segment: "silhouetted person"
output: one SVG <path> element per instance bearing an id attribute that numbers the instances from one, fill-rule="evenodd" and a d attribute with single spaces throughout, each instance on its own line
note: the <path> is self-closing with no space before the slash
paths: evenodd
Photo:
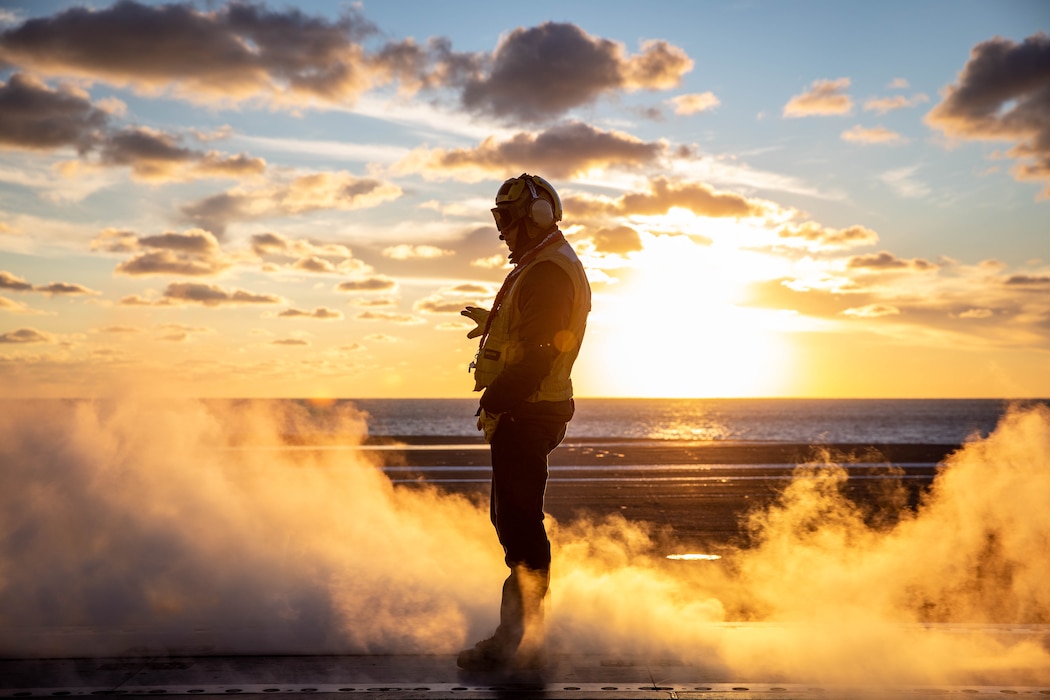
<path id="1" fill-rule="evenodd" d="M 479 323 L 467 338 L 481 337 L 479 352 L 474 364 L 475 391 L 482 391 L 477 425 L 491 446 L 492 472 L 490 512 L 510 573 L 503 586 L 499 625 L 493 636 L 460 653 L 456 663 L 467 671 L 539 667 L 543 662 L 543 609 L 550 578 L 551 551 L 544 525 L 543 503 L 549 454 L 562 440 L 574 410 L 570 373 L 581 346 L 590 305 L 590 289 L 583 266 L 557 226 L 563 215 L 560 199 L 553 187 L 541 177 L 525 174 L 505 181 L 498 191 L 492 211 L 501 238 L 509 247 L 513 265 L 496 297 L 491 311 L 469 306 L 461 313 Z"/>

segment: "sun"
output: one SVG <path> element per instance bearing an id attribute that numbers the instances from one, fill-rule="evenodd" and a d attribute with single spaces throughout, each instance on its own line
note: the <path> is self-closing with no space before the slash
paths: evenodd
<path id="1" fill-rule="evenodd" d="M 790 379 L 791 347 L 777 327 L 778 319 L 769 311 L 740 305 L 745 284 L 765 274 L 755 253 L 712 245 L 698 245 L 686 236 L 662 236 L 647 238 L 645 250 L 633 259 L 633 268 L 623 283 L 602 288 L 597 293 L 578 370 L 578 390 L 581 395 L 684 398 L 780 396 Z"/>

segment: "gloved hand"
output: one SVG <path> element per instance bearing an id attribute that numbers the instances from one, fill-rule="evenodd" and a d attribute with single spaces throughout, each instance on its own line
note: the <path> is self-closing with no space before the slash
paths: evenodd
<path id="1" fill-rule="evenodd" d="M 478 415 L 477 428 L 482 431 L 486 442 L 491 444 L 494 435 L 498 426 L 502 414 L 494 414 L 486 412 L 484 409 L 480 409 Z"/>
<path id="2" fill-rule="evenodd" d="M 464 316 L 471 319 L 477 324 L 476 328 L 467 333 L 467 338 L 471 339 L 482 335 L 488 318 L 490 314 L 489 310 L 478 307 L 468 306 L 459 313 Z"/>

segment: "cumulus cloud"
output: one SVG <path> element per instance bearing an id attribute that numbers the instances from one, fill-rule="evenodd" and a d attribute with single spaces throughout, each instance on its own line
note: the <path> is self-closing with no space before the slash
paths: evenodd
<path id="1" fill-rule="evenodd" d="M 144 180 L 157 181 L 174 181 L 216 177 L 236 179 L 261 174 L 266 170 L 266 163 L 262 158 L 250 157 L 244 154 L 231 156 L 215 151 L 202 152 L 182 145 L 180 138 L 175 135 L 144 127 L 129 127 L 108 135 L 98 148 L 98 158 L 101 165 L 129 167 L 134 177 Z"/>
<path id="2" fill-rule="evenodd" d="M 419 300 L 415 303 L 413 308 L 417 311 L 424 313 L 437 314 L 457 314 L 467 306 L 479 306 L 483 303 L 475 299 L 453 298 L 447 298 L 439 294 L 424 298 Z"/>
<path id="3" fill-rule="evenodd" d="M 353 257 L 351 249 L 341 244 L 333 243 L 316 243 L 308 240 L 294 239 L 275 233 L 254 234 L 250 239 L 251 252 L 266 263 L 266 269 L 289 269 L 302 272 L 319 273 L 366 273 L 371 270 L 370 266 Z"/>
<path id="4" fill-rule="evenodd" d="M 52 88 L 33 76 L 16 73 L 5 83 L 0 83 L 0 147 L 25 150 L 47 150 L 74 149 L 86 160 L 66 162 L 60 172 L 71 176 L 82 166 L 128 167 L 134 177 L 145 180 L 166 181 L 219 177 L 236 178 L 263 173 L 266 161 L 244 155 L 230 156 L 213 150 L 204 152 L 184 146 L 179 136 L 143 127 L 116 128 L 110 124 L 110 113 L 92 104 L 88 95 L 78 88 L 67 86 Z"/>
<path id="5" fill-rule="evenodd" d="M 667 101 L 672 105 L 675 114 L 686 116 L 708 111 L 720 105 L 720 101 L 711 91 L 698 94 L 694 93 L 677 96 Z"/>
<path id="6" fill-rule="evenodd" d="M 336 286 L 336 291 L 349 292 L 363 292 L 390 291 L 397 288 L 397 283 L 395 280 L 381 276 L 375 276 L 367 278 L 343 281 Z"/>
<path id="7" fill-rule="evenodd" d="M 863 108 L 866 111 L 874 111 L 878 114 L 882 115 L 894 110 L 912 107 L 929 101 L 929 97 L 926 94 L 918 93 L 909 98 L 901 95 L 878 98 L 871 98 L 865 101 Z"/>
<path id="8" fill-rule="evenodd" d="M 101 293 L 90 289 L 82 285 L 74 283 L 55 282 L 34 287 L 35 291 L 51 295 L 96 295 Z"/>
<path id="9" fill-rule="evenodd" d="M 628 226 L 618 226 L 611 228 L 600 228 L 589 235 L 595 247 L 596 252 L 615 255 L 624 256 L 632 252 L 636 252 L 643 249 L 641 238 L 636 230 Z"/>
<path id="10" fill-rule="evenodd" d="M 288 181 L 273 181 L 260 186 L 240 186 L 226 192 L 211 196 L 182 207 L 183 215 L 203 228 L 220 234 L 231 223 L 302 214 L 318 210 L 351 210 L 373 207 L 401 196 L 402 192 L 396 185 L 371 178 L 359 178 L 345 171 L 312 173 L 296 176 Z"/>
<path id="11" fill-rule="evenodd" d="M 95 145 L 108 124 L 108 115 L 92 105 L 86 93 L 69 85 L 54 90 L 35 77 L 16 72 L 4 83 L 0 83 L 0 146 L 28 150 L 52 150 L 71 147 L 83 152 Z"/>
<path id="12" fill-rule="evenodd" d="M 7 344 L 22 344 L 51 343 L 55 342 L 55 337 L 48 333 L 32 328 L 22 328 L 0 334 L 0 343 Z"/>
<path id="13" fill-rule="evenodd" d="M 289 308 L 276 314 L 278 318 L 301 318 L 323 320 L 340 320 L 344 317 L 342 312 L 324 307 L 318 307 L 310 311 L 293 308 Z"/>
<path id="14" fill-rule="evenodd" d="M 4 289 L 19 292 L 36 292 L 51 295 L 96 295 L 101 293 L 80 284 L 65 282 L 53 282 L 41 285 L 35 285 L 28 282 L 24 279 L 7 271 L 0 270 L 0 289 Z"/>
<path id="15" fill-rule="evenodd" d="M 906 141 L 900 134 L 882 126 L 867 128 L 857 125 L 841 133 L 841 138 L 846 141 L 865 144 L 877 144 L 900 143 Z"/>
<path id="16" fill-rule="evenodd" d="M 1017 274 L 1007 277 L 1004 283 L 1009 286 L 1039 288 L 1050 288 L 1050 275 L 1037 275 Z"/>
<path id="17" fill-rule="evenodd" d="M 685 73 L 692 69 L 693 63 L 681 49 L 662 41 L 645 42 L 639 54 L 629 55 L 622 44 L 590 35 L 574 24 L 547 22 L 537 27 L 516 29 L 504 36 L 492 55 L 489 70 L 465 80 L 461 96 L 462 106 L 468 110 L 497 117 L 536 122 L 561 116 L 571 109 L 592 103 L 602 96 L 619 90 L 666 89 L 675 87 Z"/>
<path id="18" fill-rule="evenodd" d="M 275 99 L 314 98 L 326 100 L 351 100 L 370 85 L 369 71 L 358 40 L 374 31 L 371 25 L 349 10 L 335 21 L 309 16 L 296 9 L 272 11 L 262 5 L 232 2 L 214 11 L 198 10 L 187 2 L 152 6 L 126 0 L 100 10 L 76 6 L 50 17 L 31 19 L 0 34 L 0 60 L 44 73 L 87 77 L 153 94 L 164 89 L 191 100 L 238 100 L 267 95 Z"/>
<path id="19" fill-rule="evenodd" d="M 14 291 L 29 291 L 33 289 L 33 285 L 29 283 L 24 279 L 6 271 L 0 271 L 0 289 L 4 289 Z"/>
<path id="20" fill-rule="evenodd" d="M 924 259 L 919 258 L 907 259 L 900 258 L 887 251 L 882 251 L 876 254 L 864 255 L 851 257 L 847 263 L 847 267 L 851 269 L 878 271 L 918 271 L 923 272 L 936 270 L 939 266 Z"/>
<path id="21" fill-rule="evenodd" d="M 851 82 L 849 78 L 839 78 L 834 80 L 817 80 L 812 83 L 809 90 L 791 98 L 783 109 L 783 117 L 794 117 L 844 115 L 851 112 L 853 104 L 851 99 L 846 92 Z"/>
<path id="22" fill-rule="evenodd" d="M 199 304 L 209 307 L 251 305 L 281 304 L 286 302 L 280 297 L 275 295 L 262 293 L 254 293 L 239 289 L 230 290 L 214 284 L 196 283 L 170 283 L 165 290 L 159 305 L 180 304 Z"/>
<path id="23" fill-rule="evenodd" d="M 574 24 L 550 22 L 509 32 L 492 52 L 454 52 L 449 39 L 437 36 L 420 45 L 412 39 L 389 41 L 372 52 L 362 42 L 379 34 L 355 8 L 345 8 L 335 21 L 294 9 L 272 10 L 263 5 L 236 2 L 205 11 L 185 1 L 153 6 L 127 0 L 104 9 L 71 8 L 49 17 L 31 19 L 0 32 L 0 62 L 45 75 L 89 78 L 151 95 L 165 93 L 196 102 L 227 104 L 259 99 L 298 110 L 304 105 L 353 104 L 364 92 L 396 81 L 407 95 L 421 89 L 453 91 L 464 110 L 504 118 L 535 121 L 557 117 L 616 91 L 673 89 L 694 64 L 682 50 L 664 41 L 647 41 L 633 55 L 620 43 L 590 35 Z"/>
<path id="24" fill-rule="evenodd" d="M 172 274 L 190 276 L 214 276 L 231 267 L 233 263 L 232 259 L 223 253 L 215 236 L 209 231 L 201 229 L 190 229 L 180 233 L 172 232 L 149 236 L 140 236 L 130 231 L 109 228 L 102 231 L 91 243 L 92 249 L 108 252 L 131 253 L 132 257 L 118 264 L 116 273 L 131 276 L 143 276 Z"/>
<path id="25" fill-rule="evenodd" d="M 974 46 L 957 82 L 944 90 L 942 101 L 925 116 L 926 123 L 953 138 L 983 141 L 1005 141 L 1014 142 L 1007 154 L 1019 161 L 1012 173 L 1017 179 L 1050 182 L 1050 36 L 1041 32 L 1028 37 L 1021 44 L 1007 38 L 997 37 Z M 1050 198 L 1050 183 L 1041 194 Z"/>
<path id="26" fill-rule="evenodd" d="M 435 246 L 427 245 L 418 245 L 400 244 L 400 245 L 384 248 L 381 255 L 397 260 L 420 259 L 432 259 L 450 256 L 455 254 L 455 251 L 440 248 Z"/>
<path id="27" fill-rule="evenodd" d="M 777 231 L 778 237 L 789 244 L 798 245 L 812 249 L 842 249 L 872 245 L 878 242 L 879 238 L 876 232 L 864 226 L 856 225 L 841 229 L 827 227 L 811 221 L 807 221 L 800 224 L 790 223 L 781 226 Z"/>
<path id="28" fill-rule="evenodd" d="M 617 167 L 631 168 L 656 163 L 669 150 L 665 142 L 646 142 L 624 132 L 602 130 L 581 122 L 560 123 L 537 133 L 521 132 L 506 140 L 489 137 L 476 147 L 455 149 L 416 149 L 394 167 L 395 172 L 420 174 L 429 179 L 446 179 L 453 178 L 476 181 L 495 175 L 505 176 L 508 163 L 515 163 L 527 171 L 542 172 L 547 178 L 566 178 L 594 169 Z"/>
<path id="29" fill-rule="evenodd" d="M 605 208 L 607 213 L 626 215 L 657 215 L 666 213 L 673 207 L 686 209 L 700 216 L 742 218 L 763 216 L 771 211 L 772 204 L 760 200 L 750 199 L 735 193 L 717 191 L 707 184 L 698 182 L 676 182 L 664 177 L 658 177 L 650 181 L 650 192 L 627 192 Z"/>

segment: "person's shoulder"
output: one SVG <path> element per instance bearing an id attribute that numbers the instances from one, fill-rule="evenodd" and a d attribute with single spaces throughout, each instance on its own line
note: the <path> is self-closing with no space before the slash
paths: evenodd
<path id="1" fill-rule="evenodd" d="M 550 260 L 542 260 L 536 262 L 532 265 L 526 278 L 530 285 L 537 284 L 542 284 L 547 286 L 554 285 L 560 285 L 563 280 L 571 285 L 571 281 L 566 273 L 559 264 Z"/>

